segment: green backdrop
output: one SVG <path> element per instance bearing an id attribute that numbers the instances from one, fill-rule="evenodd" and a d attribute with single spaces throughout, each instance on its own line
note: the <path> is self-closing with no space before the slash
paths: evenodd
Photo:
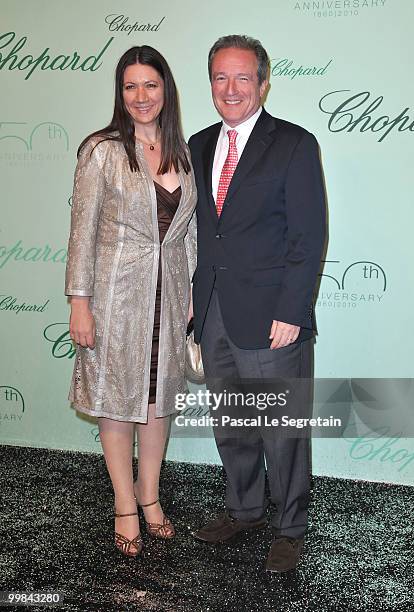
<path id="1" fill-rule="evenodd" d="M 411 31 L 414 9 L 411 0 L 344 0 L 312 2 L 265 0 L 253 6 L 246 0 L 197 2 L 193 0 L 124 2 L 97 1 L 0 0 L 0 73 L 1 95 L 0 128 L 1 213 L 0 232 L 0 436 L 3 443 L 101 452 L 96 423 L 74 413 L 66 400 L 73 362 L 73 350 L 68 338 L 68 307 L 63 288 L 73 175 L 77 146 L 86 134 L 107 124 L 112 113 L 114 68 L 121 54 L 133 44 L 152 44 L 164 54 L 172 67 L 179 89 L 186 137 L 218 119 L 210 98 L 206 66 L 207 50 L 219 35 L 242 32 L 260 38 L 272 58 L 271 86 L 265 107 L 271 113 L 306 127 L 316 135 L 321 147 L 329 204 L 330 238 L 317 304 L 319 336 L 316 348 L 316 376 L 332 380 L 332 393 L 337 389 L 336 378 L 411 378 L 410 344 L 413 295 L 410 261 L 413 214 L 412 161 L 414 122 L 412 64 L 414 46 Z M 320 474 L 412 484 L 414 471 L 414 442 L 396 427 L 391 442 L 381 434 L 367 442 L 360 433 L 359 439 L 315 439 L 313 443 L 313 471 Z M 198 462 L 219 462 L 212 438 L 172 438 L 167 457 Z"/>

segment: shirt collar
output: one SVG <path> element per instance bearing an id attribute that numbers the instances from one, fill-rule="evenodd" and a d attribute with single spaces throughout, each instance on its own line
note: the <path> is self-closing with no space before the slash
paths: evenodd
<path id="1" fill-rule="evenodd" d="M 249 136 L 263 109 L 261 105 L 259 108 L 250 118 L 238 125 L 233 128 L 229 126 L 223 121 L 222 130 L 222 134 L 226 135 L 229 130 L 235 129 L 240 136 L 245 136 L 243 135 Z"/>

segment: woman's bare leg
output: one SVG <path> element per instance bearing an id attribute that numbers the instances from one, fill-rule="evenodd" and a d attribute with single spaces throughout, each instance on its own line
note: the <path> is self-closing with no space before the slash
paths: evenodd
<path id="1" fill-rule="evenodd" d="M 159 498 L 159 481 L 161 464 L 164 454 L 169 427 L 170 417 L 163 417 L 155 418 L 155 404 L 148 405 L 148 421 L 144 424 L 139 423 L 136 425 L 138 436 L 138 477 L 135 483 L 135 493 L 140 504 L 147 504 L 153 502 Z M 163 517 L 163 512 L 159 503 L 144 509 L 145 517 L 148 522 L 155 523 L 162 523 Z"/>
<path id="2" fill-rule="evenodd" d="M 134 428 L 135 423 L 118 421 L 106 418 L 98 418 L 98 423 L 101 442 L 107 467 L 112 483 L 114 491 L 116 512 L 120 514 L 132 513 L 137 511 L 134 489 L 132 459 Z M 138 516 L 115 518 L 115 531 L 123 535 L 129 539 L 133 539 L 139 532 L 139 523 Z M 136 552 L 133 548 L 130 552 Z"/>

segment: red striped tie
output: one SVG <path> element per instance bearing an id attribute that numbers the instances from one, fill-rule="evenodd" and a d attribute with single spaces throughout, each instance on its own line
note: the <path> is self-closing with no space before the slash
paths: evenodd
<path id="1" fill-rule="evenodd" d="M 236 144 L 236 139 L 238 134 L 236 130 L 229 130 L 227 133 L 229 140 L 229 147 L 226 159 L 223 165 L 219 181 L 216 202 L 216 208 L 218 217 L 220 217 L 228 189 L 230 183 L 238 162 L 238 156 Z"/>

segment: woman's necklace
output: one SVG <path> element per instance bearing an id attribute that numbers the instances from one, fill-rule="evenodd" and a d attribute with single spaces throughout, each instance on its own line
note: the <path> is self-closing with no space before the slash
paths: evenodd
<path id="1" fill-rule="evenodd" d="M 161 134 L 154 142 L 147 142 L 137 137 L 135 137 L 136 139 L 144 145 L 148 146 L 151 151 L 154 151 L 156 145 L 160 142 L 161 138 Z"/>

